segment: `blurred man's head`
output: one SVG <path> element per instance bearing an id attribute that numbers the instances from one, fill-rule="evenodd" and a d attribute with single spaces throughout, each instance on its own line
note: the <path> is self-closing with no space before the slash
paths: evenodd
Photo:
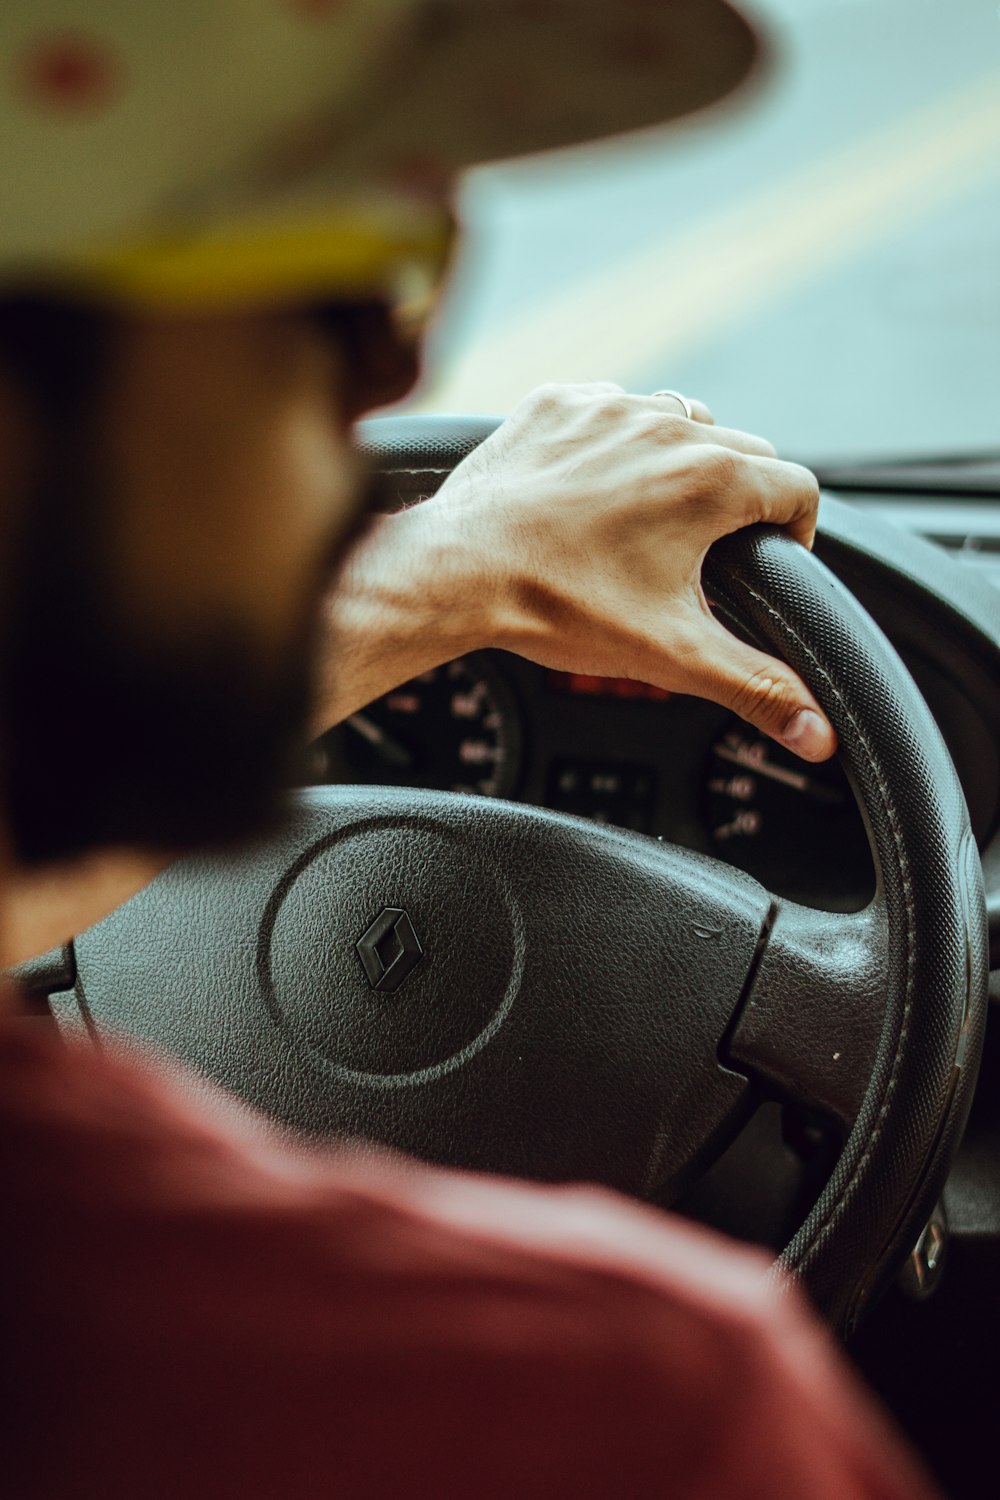
<path id="1" fill-rule="evenodd" d="M 22 861 L 50 860 L 102 843 L 146 842 L 169 850 L 199 840 L 232 838 L 265 816 L 309 709 L 311 641 L 319 597 L 356 522 L 364 491 L 349 441 L 349 423 L 359 405 L 404 391 L 412 374 L 412 350 L 393 343 L 387 313 L 371 303 L 357 309 L 130 318 L 24 301 L 0 309 L 0 359 L 14 375 L 21 408 L 18 511 L 13 542 L 17 565 L 8 583 L 8 650 L 0 664 L 7 727 L 6 760 L 10 833 Z M 350 324 L 381 357 L 376 372 L 350 359 Z"/>
<path id="2" fill-rule="evenodd" d="M 441 275 L 451 235 L 447 183 L 460 165 L 659 122 L 715 99 L 743 77 L 754 51 L 748 30 L 720 0 L 366 0 L 330 6 L 239 0 L 220 8 L 183 0 L 128 6 L 117 0 L 79 0 L 75 25 L 66 0 L 8 0 L 0 12 L 0 182 L 0 435 L 6 616 L 0 654 L 7 820 L 19 859 L 46 862 L 109 842 L 174 849 L 243 831 L 266 813 L 308 709 L 310 646 L 320 592 L 357 521 L 362 490 L 348 428 L 362 409 L 402 394 L 414 371 L 413 347 L 403 333 Z"/>

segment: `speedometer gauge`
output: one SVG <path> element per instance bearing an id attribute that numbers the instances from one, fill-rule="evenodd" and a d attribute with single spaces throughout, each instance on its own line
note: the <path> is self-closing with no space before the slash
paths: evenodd
<path id="1" fill-rule="evenodd" d="M 520 762 L 520 721 L 512 693 L 484 655 L 474 653 L 427 672 L 387 694 L 330 731 L 314 747 L 313 779 L 320 782 L 343 781 L 423 787 L 492 796 L 510 796 L 517 784 Z"/>
<path id="2" fill-rule="evenodd" d="M 775 893 L 806 904 L 836 910 L 860 909 L 874 892 L 874 871 L 865 829 L 847 778 L 836 759 L 818 765 L 804 762 L 733 716 L 724 722 L 711 747 L 705 774 L 704 805 L 709 834 L 717 856 L 749 872 Z"/>

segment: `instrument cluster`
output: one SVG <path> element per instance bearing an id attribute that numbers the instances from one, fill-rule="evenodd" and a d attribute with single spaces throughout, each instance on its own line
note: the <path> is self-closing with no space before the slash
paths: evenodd
<path id="1" fill-rule="evenodd" d="M 874 894 L 875 876 L 864 824 L 842 767 L 836 759 L 821 766 L 807 765 L 733 715 L 713 705 L 636 682 L 549 671 L 506 653 L 490 651 L 465 656 L 427 673 L 389 693 L 323 736 L 312 748 L 312 780 L 407 785 L 525 801 L 704 851 L 749 872 L 776 894 L 827 910 L 859 910 Z"/>

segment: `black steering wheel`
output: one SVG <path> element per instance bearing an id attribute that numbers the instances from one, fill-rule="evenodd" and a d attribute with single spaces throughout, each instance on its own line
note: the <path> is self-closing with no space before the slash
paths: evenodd
<path id="1" fill-rule="evenodd" d="M 847 1331 L 919 1237 L 961 1136 L 974 1085 L 986 1014 L 987 940 L 981 869 L 960 785 L 937 727 L 904 666 L 871 618 L 819 562 L 777 530 L 756 527 L 718 543 L 705 565 L 708 594 L 728 624 L 797 668 L 831 717 L 868 830 L 878 882 L 874 901 L 860 914 L 825 914 L 778 899 L 746 875 L 704 856 L 563 815 L 488 799 L 367 787 L 319 788 L 294 796 L 284 831 L 250 852 L 184 861 L 76 942 L 76 998 L 95 1035 L 112 1028 L 174 1053 L 279 1119 L 313 1133 L 362 1135 L 442 1163 L 550 1180 L 590 1180 L 669 1204 L 732 1140 L 759 1085 L 839 1121 L 845 1143 L 825 1188 L 779 1259 L 837 1328 Z M 430 491 L 494 424 L 405 418 L 368 423 L 361 441 L 404 498 Z"/>

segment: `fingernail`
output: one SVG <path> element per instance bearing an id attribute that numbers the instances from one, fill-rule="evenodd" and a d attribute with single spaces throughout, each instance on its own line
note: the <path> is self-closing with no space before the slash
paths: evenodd
<path id="1" fill-rule="evenodd" d="M 829 749 L 830 739 L 830 730 L 822 718 L 814 711 L 805 709 L 797 712 L 789 722 L 782 735 L 782 742 L 795 753 L 808 759 L 825 755 Z"/>

